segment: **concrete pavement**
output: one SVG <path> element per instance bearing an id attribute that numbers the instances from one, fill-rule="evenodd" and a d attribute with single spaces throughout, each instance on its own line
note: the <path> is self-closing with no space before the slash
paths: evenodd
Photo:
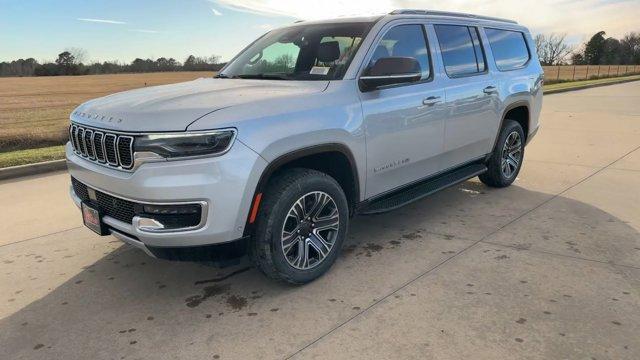
<path id="1" fill-rule="evenodd" d="M 119 359 L 377 358 L 496 359 L 640 359 L 640 115 L 640 82 L 546 96 L 540 132 L 526 151 L 524 168 L 513 187 L 499 190 L 487 188 L 474 179 L 389 214 L 354 219 L 342 256 L 328 275 L 302 288 L 272 283 L 246 264 L 220 270 L 195 264 L 173 263 L 154 259 L 109 237 L 98 237 L 81 226 L 80 215 L 67 196 L 68 175 L 59 173 L 0 183 L 0 348 L 4 359 L 92 358 Z"/>

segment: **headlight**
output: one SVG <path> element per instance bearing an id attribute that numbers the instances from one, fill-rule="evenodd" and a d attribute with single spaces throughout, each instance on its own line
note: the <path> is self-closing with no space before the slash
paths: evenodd
<path id="1" fill-rule="evenodd" d="M 162 134 L 149 134 L 135 139 L 135 152 L 152 152 L 166 158 L 206 155 L 218 155 L 226 152 L 231 146 L 235 138 L 236 130 L 229 129 L 198 133 Z"/>

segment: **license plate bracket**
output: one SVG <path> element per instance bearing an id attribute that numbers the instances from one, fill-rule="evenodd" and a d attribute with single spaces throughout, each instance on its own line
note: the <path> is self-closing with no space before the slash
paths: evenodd
<path id="1" fill-rule="evenodd" d="M 99 235 L 104 236 L 109 234 L 108 230 L 106 226 L 102 220 L 102 213 L 98 207 L 88 201 L 83 201 L 81 204 L 82 216 L 84 225 Z"/>

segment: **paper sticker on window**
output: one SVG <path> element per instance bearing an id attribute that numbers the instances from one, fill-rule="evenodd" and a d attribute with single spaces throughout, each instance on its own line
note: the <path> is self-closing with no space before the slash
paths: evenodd
<path id="1" fill-rule="evenodd" d="M 310 70 L 310 74 L 313 75 L 326 75 L 329 73 L 330 67 L 325 67 L 315 66 Z"/>

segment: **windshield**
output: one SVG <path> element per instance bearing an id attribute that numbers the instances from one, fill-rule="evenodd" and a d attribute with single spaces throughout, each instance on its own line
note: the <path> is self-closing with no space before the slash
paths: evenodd
<path id="1" fill-rule="evenodd" d="M 228 78 L 275 79 L 290 80 L 332 80 L 341 79 L 355 54 L 362 40 L 373 23 L 365 22 L 347 23 L 300 25 L 274 30 L 263 36 L 238 55 L 217 77 Z"/>

